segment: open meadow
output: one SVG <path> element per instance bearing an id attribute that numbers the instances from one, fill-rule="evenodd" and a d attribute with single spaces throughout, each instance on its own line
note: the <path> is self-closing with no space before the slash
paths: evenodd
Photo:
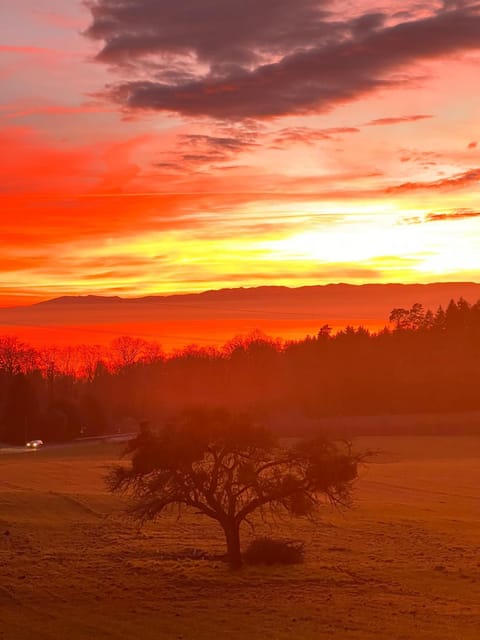
<path id="1" fill-rule="evenodd" d="M 221 557 L 224 552 L 223 531 L 205 517 L 190 513 L 178 520 L 174 513 L 140 530 L 124 514 L 125 499 L 107 493 L 103 479 L 124 445 L 99 443 L 43 449 L 35 452 L 0 455 L 0 640 L 108 639 L 123 640 L 300 639 L 478 640 L 480 624 L 480 437 L 358 437 L 356 449 L 381 449 L 381 453 L 362 469 L 354 493 L 355 507 L 344 514 L 327 509 L 318 523 L 289 518 L 270 525 L 259 522 L 255 533 L 306 541 L 306 563 L 289 567 L 245 567 L 238 573 L 230 572 Z M 243 548 L 254 534 L 245 524 L 242 533 Z"/>

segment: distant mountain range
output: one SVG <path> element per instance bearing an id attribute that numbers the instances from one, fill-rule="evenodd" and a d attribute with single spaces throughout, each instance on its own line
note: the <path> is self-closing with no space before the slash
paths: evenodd
<path id="1" fill-rule="evenodd" d="M 409 307 L 417 301 L 434 311 L 440 304 L 446 306 L 451 299 L 465 298 L 469 302 L 480 300 L 480 284 L 465 282 L 425 284 L 367 284 L 363 285 L 335 284 L 291 288 L 282 286 L 268 286 L 214 290 L 191 294 L 159 295 L 136 298 L 105 297 L 96 295 L 76 296 L 64 296 L 29 306 L 0 309 L 0 334 L 12 333 L 36 343 L 105 343 L 119 335 L 133 335 L 160 342 L 167 349 L 183 346 L 190 343 L 207 344 L 220 344 L 237 334 L 244 334 L 258 329 L 270 335 L 291 338 L 317 333 L 322 325 L 329 324 L 336 330 L 349 324 L 378 329 L 387 324 L 390 311 L 395 307 Z"/>

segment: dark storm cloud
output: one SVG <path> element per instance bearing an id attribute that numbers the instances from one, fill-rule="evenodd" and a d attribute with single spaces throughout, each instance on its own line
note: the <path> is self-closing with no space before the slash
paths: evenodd
<path id="1" fill-rule="evenodd" d="M 98 55 L 99 60 L 114 64 L 128 64 L 148 55 L 157 54 L 166 62 L 178 56 L 189 56 L 191 61 L 210 64 L 217 72 L 257 66 L 272 56 L 284 55 L 285 52 L 316 45 L 319 39 L 328 42 L 339 38 L 343 30 L 342 23 L 324 23 L 327 13 L 323 10 L 327 3 L 323 0 L 296 0 L 294 8 L 291 0 L 99 0 L 86 2 L 92 13 L 93 21 L 87 32 L 90 37 L 104 40 L 104 46 Z"/>
<path id="2" fill-rule="evenodd" d="M 129 69 L 134 78 L 110 87 L 107 94 L 128 109 L 144 109 L 174 112 L 189 116 L 207 116 L 224 119 L 258 118 L 325 110 L 376 89 L 409 83 L 408 66 L 418 62 L 480 47 L 480 7 L 470 3 L 448 3 L 443 9 L 428 16 L 385 26 L 385 16 L 378 13 L 367 13 L 343 21 L 335 20 L 325 11 L 335 3 L 306 0 L 297 0 L 293 9 L 291 0 L 127 0 L 98 0 L 88 3 L 94 19 L 87 33 L 90 37 L 103 40 L 104 45 L 97 58 L 112 65 Z M 164 69 L 177 70 L 166 74 Z"/>

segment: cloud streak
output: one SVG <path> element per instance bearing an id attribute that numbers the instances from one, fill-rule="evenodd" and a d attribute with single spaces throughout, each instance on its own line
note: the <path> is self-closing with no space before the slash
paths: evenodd
<path id="1" fill-rule="evenodd" d="M 480 168 L 474 168 L 453 176 L 429 182 L 408 182 L 388 188 L 385 193 L 392 194 L 406 193 L 415 191 L 436 190 L 452 190 L 465 188 L 477 183 L 480 179 Z"/>
<path id="2" fill-rule="evenodd" d="M 432 115 L 422 114 L 417 114 L 415 115 L 408 115 L 396 117 L 385 117 L 372 120 L 367 122 L 365 126 L 381 126 L 399 124 L 415 122 L 422 120 L 429 119 L 433 117 Z"/>
<path id="3" fill-rule="evenodd" d="M 425 221 L 429 222 L 448 221 L 473 218 L 480 217 L 480 212 L 471 210 L 461 210 L 463 209 L 451 212 L 435 213 L 430 213 L 425 217 Z"/>
<path id="4" fill-rule="evenodd" d="M 423 216 L 415 216 L 404 218 L 402 222 L 408 224 L 414 224 L 412 225 L 434 222 L 456 221 L 461 220 L 476 218 L 480 217 L 480 211 L 462 208 L 448 211 L 438 212 L 430 212 Z"/>

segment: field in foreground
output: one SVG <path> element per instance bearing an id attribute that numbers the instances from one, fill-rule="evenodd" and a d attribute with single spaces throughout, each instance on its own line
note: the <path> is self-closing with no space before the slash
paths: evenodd
<path id="1" fill-rule="evenodd" d="M 480 437 L 378 437 L 357 439 L 357 449 L 378 448 L 384 452 L 360 472 L 355 508 L 345 514 L 326 511 L 319 525 L 289 519 L 276 524 L 271 530 L 260 524 L 256 532 L 305 540 L 307 551 L 305 564 L 293 567 L 247 568 L 233 575 L 218 557 L 224 552 L 221 531 L 203 517 L 190 514 L 179 522 L 174 514 L 140 531 L 122 514 L 123 500 L 105 492 L 103 477 L 120 452 L 120 445 L 98 444 L 0 456 L 0 640 L 107 639 L 172 640 L 243 639 L 386 639 L 477 640 L 480 620 Z M 186 548 L 201 549 L 209 559 L 189 559 Z M 244 547 L 252 535 L 247 526 L 242 532 Z"/>

